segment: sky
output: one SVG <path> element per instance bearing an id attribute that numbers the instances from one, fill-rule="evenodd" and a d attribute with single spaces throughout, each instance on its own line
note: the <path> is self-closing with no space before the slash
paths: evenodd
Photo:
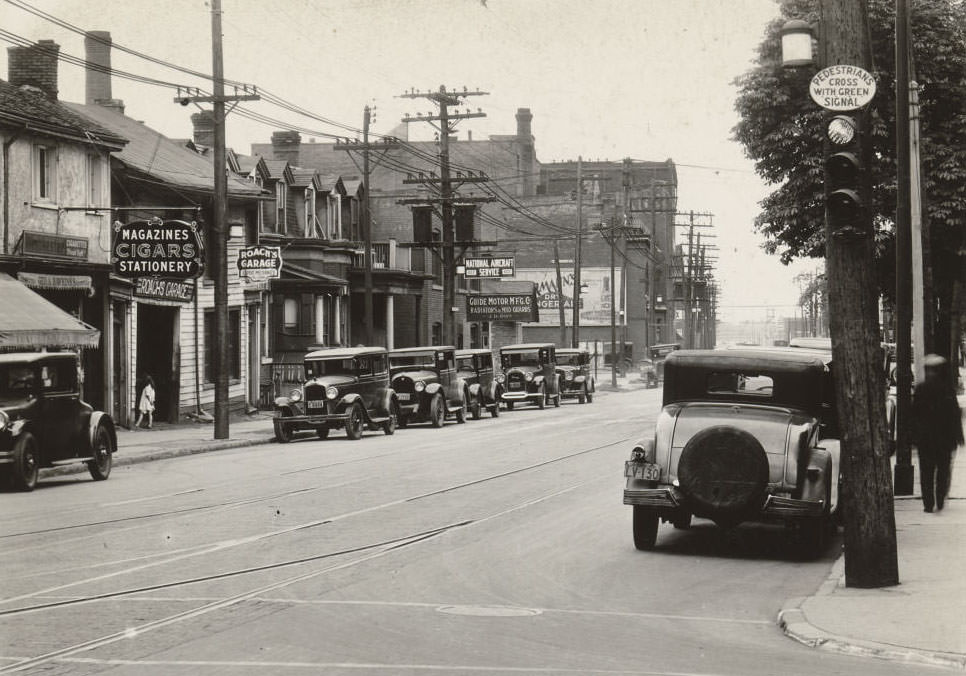
<path id="1" fill-rule="evenodd" d="M 673 160 L 678 166 L 679 211 L 713 212 L 719 257 L 716 274 L 722 288 L 720 317 L 729 321 L 764 317 L 768 307 L 792 316 L 799 295 L 795 274 L 816 269 L 822 261 L 808 260 L 785 266 L 761 249 L 762 239 L 752 228 L 760 200 L 769 193 L 729 131 L 736 124 L 734 79 L 751 67 L 766 24 L 779 13 L 776 0 L 222 0 L 225 78 L 254 85 L 326 119 L 359 128 L 365 104 L 376 106 L 375 132 L 390 133 L 404 115 L 430 111 L 426 100 L 398 98 L 405 91 L 436 89 L 440 85 L 489 92 L 468 100 L 488 117 L 462 122 L 458 133 L 473 132 L 473 138 L 514 133 L 517 108 L 531 109 L 538 160 L 597 159 Z M 115 43 L 197 71 L 211 72 L 211 6 L 204 0 L 0 0 L 0 26 L 29 40 L 54 39 L 62 53 L 84 58 L 83 36 L 16 6 L 23 3 L 82 30 L 109 30 Z M 125 101 L 127 114 L 174 138 L 191 137 L 190 115 L 198 109 L 174 103 L 174 89 L 114 78 L 112 95 Z M 210 83 L 114 50 L 112 68 L 177 84 L 210 89 Z M 302 140 L 349 132 L 261 101 L 241 104 L 248 110 L 308 129 Z M 267 142 L 277 125 L 254 122 L 234 114 L 227 119 L 227 145 L 247 154 L 253 142 Z M 69 101 L 84 101 L 84 70 L 62 61 L 59 76 L 60 98 Z M 412 140 L 431 131 L 428 125 L 412 125 Z M 1 50 L 0 76 L 7 77 L 6 50 Z"/>

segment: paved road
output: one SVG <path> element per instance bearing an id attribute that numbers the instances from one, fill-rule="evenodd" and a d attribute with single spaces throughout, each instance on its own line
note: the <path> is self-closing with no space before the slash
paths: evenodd
<path id="1" fill-rule="evenodd" d="M 812 592 L 827 575 L 838 541 L 822 560 L 804 563 L 790 559 L 785 531 L 776 527 L 744 527 L 726 536 L 702 520 L 686 533 L 663 526 L 656 553 L 635 552 L 630 537 L 630 509 L 621 505 L 622 465 L 632 441 L 650 430 L 659 402 L 657 390 L 602 394 L 593 404 L 540 411 L 527 408 L 439 430 L 416 426 L 389 437 L 373 432 L 353 443 L 337 432 L 326 442 L 307 436 L 291 444 L 240 449 L 118 468 L 108 482 L 95 483 L 81 475 L 43 483 L 33 494 L 0 494 L 0 671 L 53 674 L 338 674 L 669 674 L 716 675 L 915 674 L 923 668 L 817 652 L 784 638 L 774 621 L 784 599 Z"/>

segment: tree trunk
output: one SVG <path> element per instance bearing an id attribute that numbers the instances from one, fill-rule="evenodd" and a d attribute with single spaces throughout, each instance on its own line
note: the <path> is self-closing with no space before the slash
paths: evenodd
<path id="1" fill-rule="evenodd" d="M 889 447 L 885 422 L 885 387 L 878 327 L 878 308 L 874 265 L 871 217 L 867 211 L 863 238 L 835 239 L 826 219 L 826 249 L 834 375 L 838 415 L 842 425 L 841 467 L 845 486 L 845 563 L 846 585 L 853 587 L 880 587 L 899 584 Z M 824 54 L 823 67 L 842 64 L 857 65 L 872 70 L 867 25 L 867 6 L 865 0 L 820 0 L 820 44 Z M 865 205 L 871 202 L 871 177 L 867 168 L 862 179 L 862 198 Z M 871 143 L 865 142 L 862 149 L 864 167 L 869 167 Z M 854 113 L 867 126 L 869 114 L 867 110 Z"/>

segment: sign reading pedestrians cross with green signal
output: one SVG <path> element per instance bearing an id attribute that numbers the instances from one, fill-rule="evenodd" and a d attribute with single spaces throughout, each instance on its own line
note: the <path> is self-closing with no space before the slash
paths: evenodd
<path id="1" fill-rule="evenodd" d="M 814 75 L 810 83 L 809 92 L 813 101 L 826 110 L 837 111 L 847 111 L 860 109 L 872 101 L 876 91 L 876 81 L 872 74 L 860 67 L 848 65 L 836 65 L 825 68 Z"/>

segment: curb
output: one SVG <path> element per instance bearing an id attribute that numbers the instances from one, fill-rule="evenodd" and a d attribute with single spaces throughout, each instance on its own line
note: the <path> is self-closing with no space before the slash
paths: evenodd
<path id="1" fill-rule="evenodd" d="M 806 646 L 832 652 L 854 656 L 866 657 L 966 671 L 966 655 L 923 650 L 833 634 L 813 625 L 808 619 L 802 606 L 810 597 L 796 597 L 787 600 L 778 614 L 776 620 L 778 625 L 786 636 Z M 844 555 L 837 559 L 830 574 L 813 596 L 824 596 L 830 594 L 840 583 L 844 574 Z"/>
<path id="2" fill-rule="evenodd" d="M 240 439 L 222 441 L 176 449 L 159 450 L 137 455 L 115 455 L 113 466 L 118 467 L 211 452 L 273 443 L 275 440 L 274 435 L 266 438 Z M 75 463 L 69 465 L 40 469 L 40 477 L 49 477 L 84 473 L 88 471 L 86 463 Z"/>

